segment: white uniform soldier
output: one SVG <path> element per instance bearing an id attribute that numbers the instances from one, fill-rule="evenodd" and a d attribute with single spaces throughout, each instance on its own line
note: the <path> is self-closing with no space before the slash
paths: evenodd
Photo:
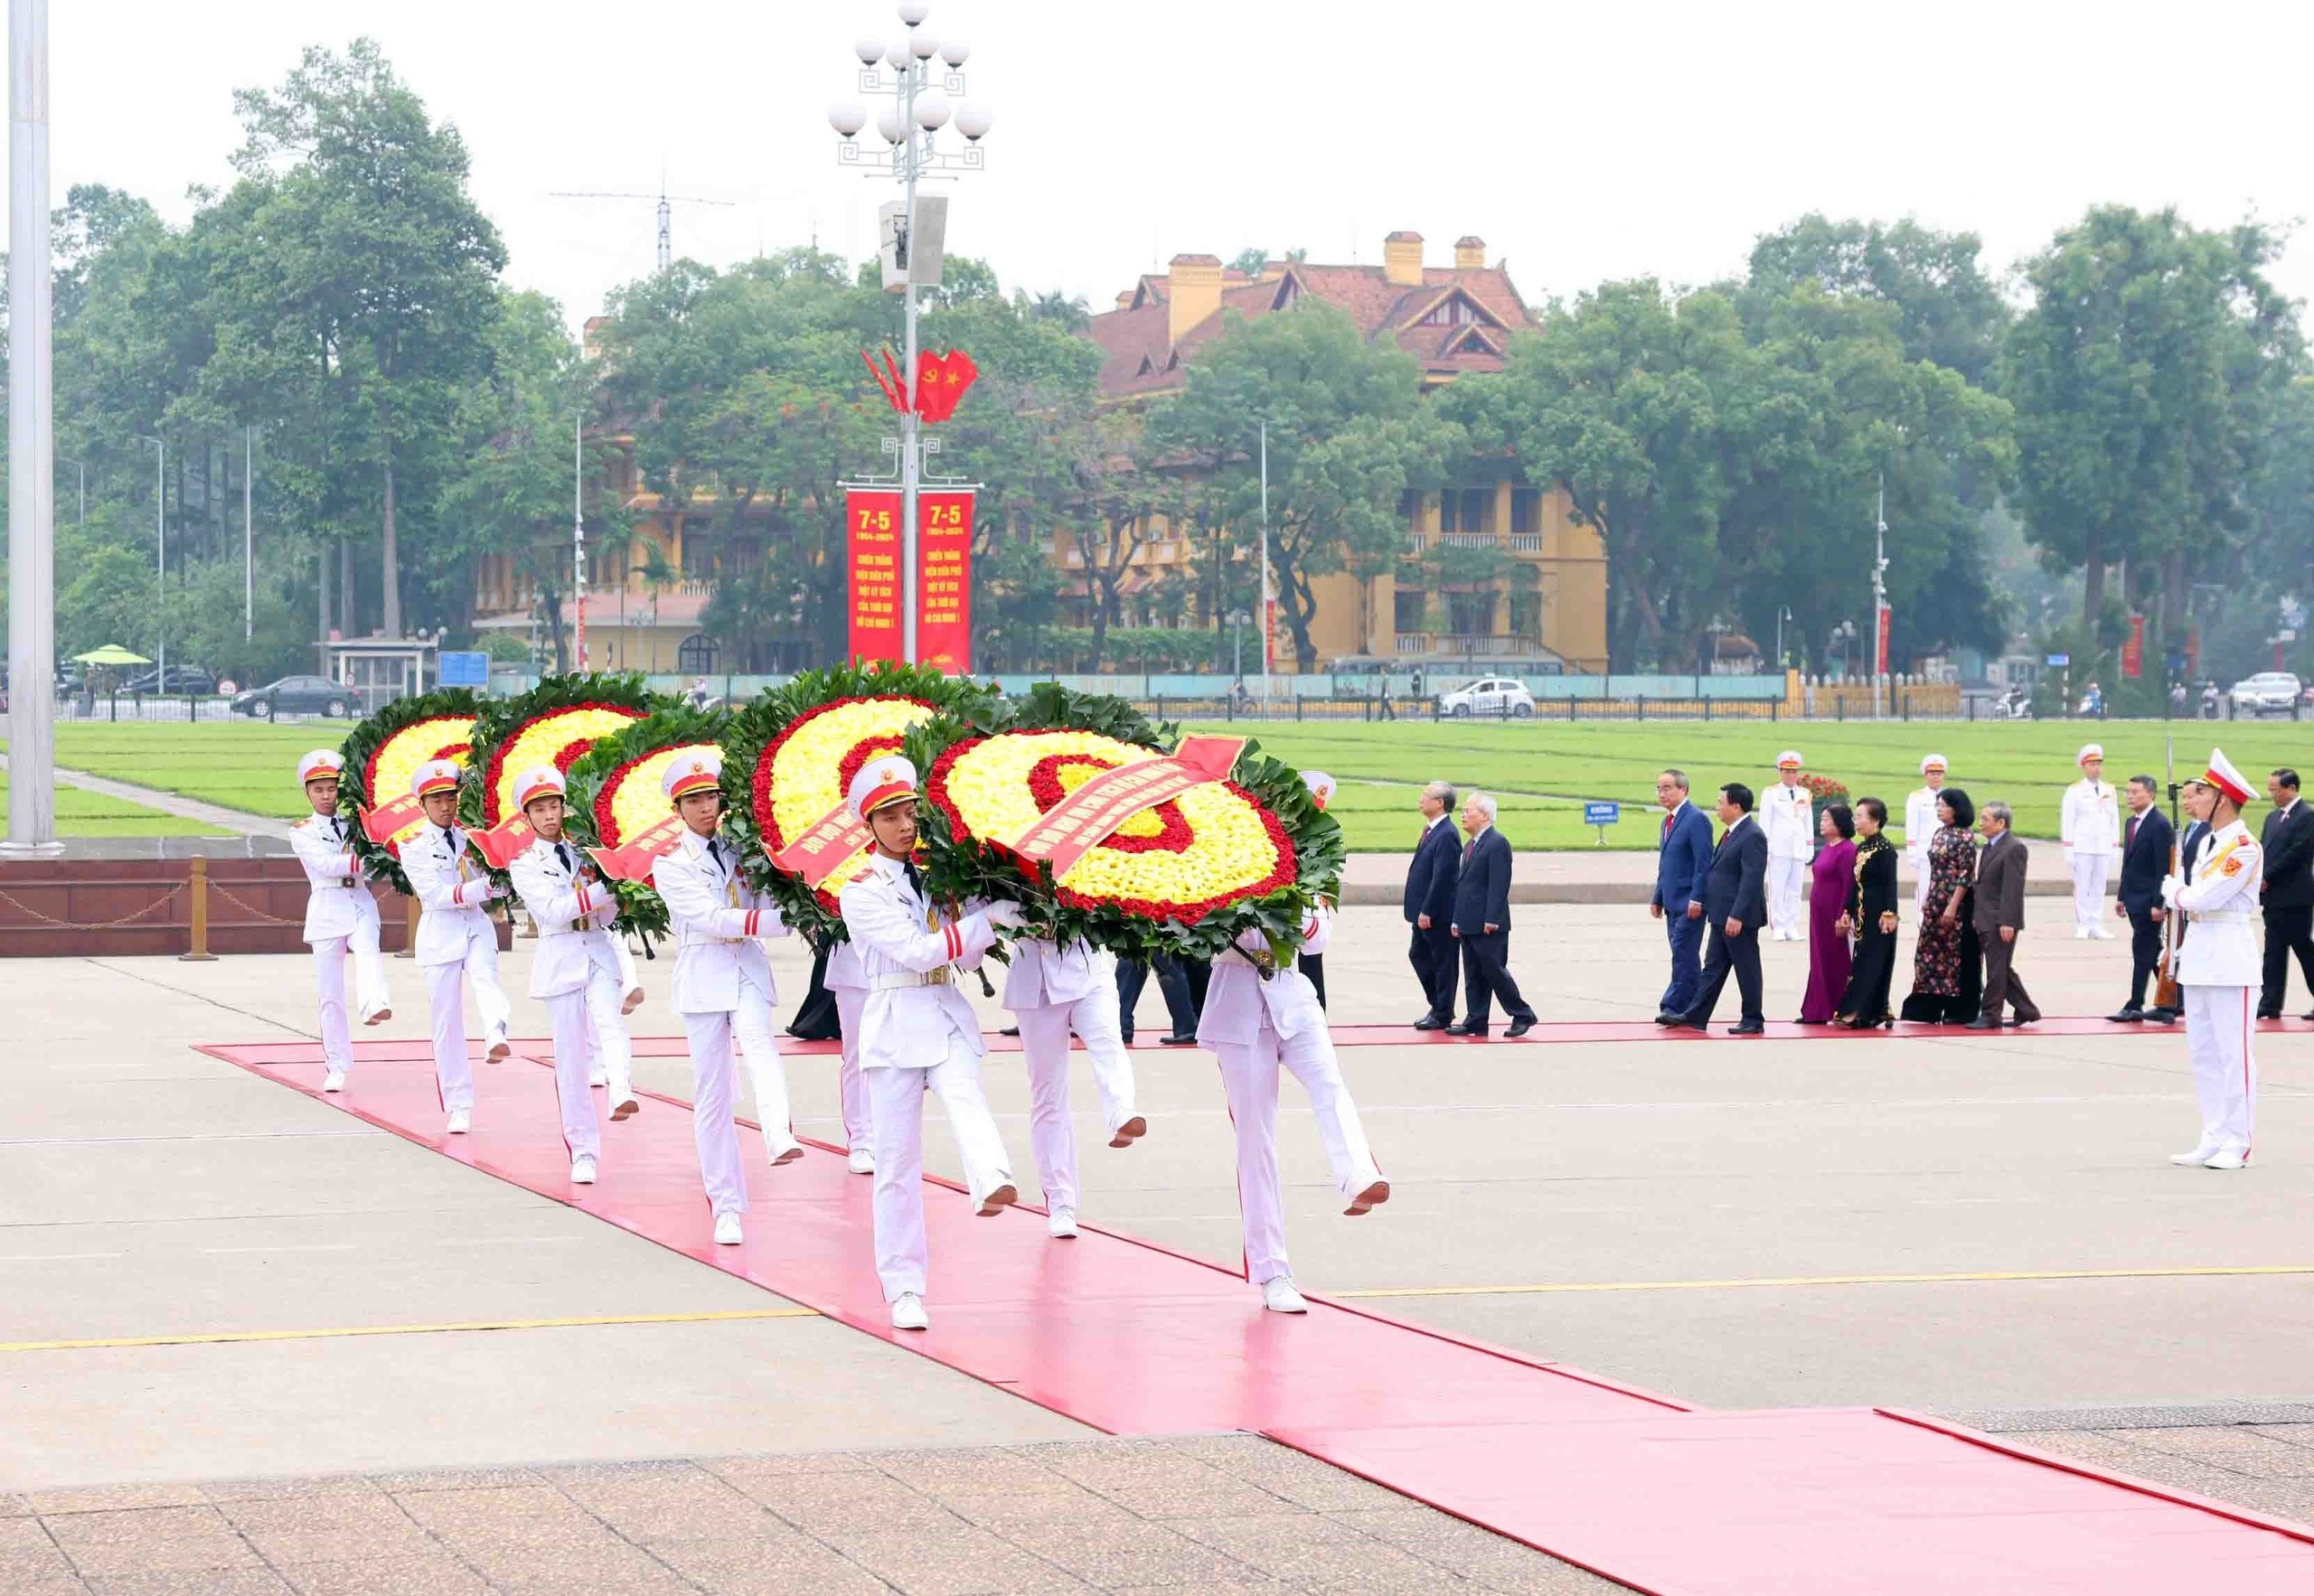
<path id="1" fill-rule="evenodd" d="M 522 772 L 515 780 L 513 797 L 536 834 L 532 844 L 509 866 L 515 890 L 539 928 L 528 993 L 545 1003 L 552 1030 L 557 1091 L 573 1185 L 595 1183 L 600 1150 L 600 1131 L 589 1087 L 591 1061 L 598 1058 L 609 1081 L 611 1119 L 624 1120 L 640 1110 L 631 1085 L 632 1048 L 620 1007 L 624 992 L 615 935 L 608 928 L 617 914 L 616 899 L 563 834 L 566 782 L 560 771 L 549 765 Z"/>
<path id="2" fill-rule="evenodd" d="M 960 915 L 945 911 L 929 898 L 911 858 L 917 838 L 917 773 L 908 760 L 891 756 L 871 761 L 856 775 L 847 794 L 851 809 L 870 825 L 873 840 L 870 863 L 839 894 L 842 914 L 868 984 L 860 1028 L 859 1063 L 869 1090 L 876 1169 L 872 1207 L 876 1265 L 896 1329 L 924 1329 L 929 1324 L 924 1303 L 929 1257 L 922 1175 L 922 1113 L 927 1091 L 939 1096 L 949 1116 L 972 1200 L 981 1216 L 992 1216 L 1018 1200 L 1008 1158 L 982 1087 L 979 1064 L 986 1049 L 974 1009 L 954 982 L 958 964 L 976 960 L 995 944 L 997 929 L 1024 924 L 1019 906 L 999 901 Z"/>
<path id="3" fill-rule="evenodd" d="M 2076 757 L 2084 776 L 2064 793 L 2060 834 L 2073 881 L 2076 939 L 2111 939 L 2113 934 L 2104 925 L 2107 881 L 2112 861 L 2120 851 L 2121 833 L 2118 789 L 2102 780 L 2103 753 L 2100 744 L 2085 744 Z"/>
<path id="4" fill-rule="evenodd" d="M 670 1000 L 685 1024 L 694 1078 L 694 1138 L 719 1244 L 737 1245 L 744 1240 L 740 1218 L 749 1206 L 735 1120 L 737 1093 L 731 1046 L 735 1033 L 748 1061 L 767 1153 L 775 1167 L 799 1159 L 804 1151 L 793 1135 L 785 1076 L 776 1037 L 776 989 L 763 940 L 790 934 L 771 897 L 749 891 L 738 878 L 737 848 L 720 834 L 723 806 L 720 755 L 708 750 L 673 762 L 663 776 L 663 789 L 688 829 L 676 848 L 655 863 L 652 881 L 669 909 L 678 949 Z"/>
<path id="5" fill-rule="evenodd" d="M 493 1063 L 508 1057 L 511 1007 L 499 981 L 496 929 L 484 906 L 505 893 L 469 855 L 467 836 L 456 823 L 460 768 L 450 761 L 423 763 L 413 775 L 412 790 L 427 813 L 427 823 L 400 848 L 401 865 L 422 907 L 414 955 L 428 979 L 433 1052 L 448 1134 L 465 1134 L 470 1128 L 474 1093 L 465 1021 L 465 994 L 471 988 Z"/>
<path id="6" fill-rule="evenodd" d="M 1002 1000 L 1018 1023 L 1030 1087 L 1030 1140 L 1047 1204 L 1049 1234 L 1056 1238 L 1076 1237 L 1079 1194 L 1074 1127 L 1069 1104 L 1070 1038 L 1072 1031 L 1085 1043 L 1111 1148 L 1126 1148 L 1147 1131 L 1146 1119 L 1137 1112 L 1133 1068 L 1122 1037 L 1115 957 L 1079 941 L 1063 948 L 1049 940 L 1015 940 Z"/>
<path id="7" fill-rule="evenodd" d="M 1768 843 L 1767 887 L 1769 931 L 1775 941 L 1806 941 L 1809 932 L 1803 908 L 1805 887 L 1817 840 L 1811 794 L 1801 784 L 1801 759 L 1799 752 L 1787 750 L 1778 756 L 1779 782 L 1761 794 L 1758 819 Z"/>
<path id="8" fill-rule="evenodd" d="M 1932 752 L 1922 759 L 1919 770 L 1926 784 L 1907 796 L 1905 812 L 1905 859 L 1914 876 L 1914 904 L 1915 923 L 1921 919 L 1929 885 L 1929 847 L 1940 824 L 1937 812 L 1949 765 L 1944 756 Z"/>
<path id="9" fill-rule="evenodd" d="M 319 1019 L 325 1061 L 325 1092 L 341 1092 L 353 1062 L 345 990 L 345 964 L 350 953 L 354 971 L 356 1008 L 362 1024 L 372 1027 L 392 1017 L 380 941 L 380 919 L 376 905 L 353 852 L 349 831 L 337 813 L 343 759 L 336 752 L 319 748 L 302 756 L 297 774 L 314 813 L 292 828 L 291 842 L 309 880 L 309 896 L 303 936 L 313 951 L 319 997 Z"/>
<path id="10" fill-rule="evenodd" d="M 859 1068 L 859 1037 L 869 985 L 857 948 L 847 939 L 838 943 L 830 952 L 823 980 L 837 1006 L 841 1036 L 840 1105 L 848 1150 L 848 1168 L 853 1174 L 870 1175 L 875 1169 L 868 1088 Z"/>
<path id="11" fill-rule="evenodd" d="M 2263 865 L 2259 847 L 2239 817 L 2253 790 L 2220 749 L 2213 749 L 2206 774 L 2185 785 L 2182 795 L 2187 812 L 2210 828 L 2179 873 L 2164 878 L 2163 901 L 2187 916 L 2174 962 L 2183 997 L 2187 1038 L 2202 1123 L 2201 1138 L 2192 1151 L 2172 1156 L 2172 1163 L 2233 1171 L 2249 1164 L 2253 1144 L 2256 1077 L 2253 1042 L 2255 996 L 2262 980 L 2259 901 Z"/>
<path id="12" fill-rule="evenodd" d="M 1335 1182 L 1355 1216 L 1365 1214 L 1389 1196 L 1343 1080 L 1325 1019 L 1308 979 L 1288 965 L 1265 975 L 1255 959 L 1268 960 L 1271 951 L 1258 932 L 1248 932 L 1212 963 L 1207 1000 L 1199 1019 L 1197 1040 L 1217 1056 L 1235 1132 L 1246 1276 L 1261 1289 L 1265 1309 L 1284 1313 L 1307 1312 L 1307 1304 L 1293 1282 L 1284 1241 L 1282 1185 L 1275 1143 L 1275 1125 L 1281 1066 L 1295 1075 L 1309 1096 Z M 1303 947 L 1322 953 L 1330 934 L 1331 917 L 1313 910 L 1304 920 Z"/>

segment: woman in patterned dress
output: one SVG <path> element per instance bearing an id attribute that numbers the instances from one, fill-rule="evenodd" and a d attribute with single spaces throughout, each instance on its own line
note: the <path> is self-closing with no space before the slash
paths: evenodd
<path id="1" fill-rule="evenodd" d="M 1929 877 L 1916 945 L 1914 989 L 1903 1006 L 1902 1019 L 1933 1024 L 1962 1024 L 1976 1017 L 1982 999 L 1980 952 L 1970 909 L 1978 850 L 1970 829 L 1976 818 L 1972 802 L 1962 790 L 1947 786 L 1939 793 L 1936 811 L 1939 825 L 1929 843 L 1927 864 Z"/>

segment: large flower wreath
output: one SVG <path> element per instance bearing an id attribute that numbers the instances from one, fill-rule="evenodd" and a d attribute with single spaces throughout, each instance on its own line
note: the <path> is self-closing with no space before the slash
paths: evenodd
<path id="1" fill-rule="evenodd" d="M 466 822 L 481 830 L 496 826 L 513 812 L 513 784 L 524 770 L 549 765 L 566 772 L 602 737 L 612 736 L 673 701 L 649 690 L 641 674 L 586 673 L 548 677 L 525 694 L 485 701 L 475 723 L 460 810 Z"/>
<path id="2" fill-rule="evenodd" d="M 624 846 L 672 812 L 662 784 L 666 766 L 681 755 L 718 747 L 731 718 L 724 709 L 703 711 L 679 706 L 663 709 L 597 740 L 568 768 L 567 828 L 578 841 L 614 848 Z M 647 882 L 612 881 L 610 885 L 619 903 L 618 929 L 664 937 L 670 926 L 664 904 Z"/>
<path id="3" fill-rule="evenodd" d="M 836 895 L 860 867 L 859 859 L 845 862 L 815 890 L 772 859 L 845 801 L 852 776 L 869 759 L 900 749 L 908 732 L 940 715 L 984 716 L 992 699 L 985 688 L 924 667 L 880 662 L 802 672 L 735 716 L 724 738 L 724 788 L 750 882 L 776 897 L 785 921 L 820 944 L 843 937 Z"/>
<path id="4" fill-rule="evenodd" d="M 1199 784 L 1131 818 L 1056 877 L 1049 863 L 1024 859 L 1012 846 L 1039 818 L 1094 776 L 1169 753 L 1176 738 L 1121 699 L 1043 684 L 985 725 L 947 717 L 911 734 L 908 750 L 927 774 L 923 830 L 928 852 L 927 882 L 937 895 L 961 899 L 1001 896 L 1023 901 L 1039 933 L 1064 941 L 1081 937 L 1132 958 L 1162 950 L 1210 959 L 1248 929 L 1259 929 L 1281 959 L 1297 944 L 1303 915 L 1313 897 L 1336 892 L 1343 851 L 1339 824 L 1316 808 L 1297 772 L 1246 744 L 1227 779 Z"/>
<path id="5" fill-rule="evenodd" d="M 464 763 L 470 757 L 472 730 L 481 702 L 471 690 L 459 688 L 395 700 L 356 726 L 342 745 L 341 810 L 347 819 L 357 859 L 370 876 L 388 880 L 404 896 L 411 891 L 394 851 L 371 840 L 359 822 L 360 812 L 409 795 L 411 779 L 419 765 L 442 757 Z M 396 841 L 414 833 L 422 821 L 407 826 Z"/>

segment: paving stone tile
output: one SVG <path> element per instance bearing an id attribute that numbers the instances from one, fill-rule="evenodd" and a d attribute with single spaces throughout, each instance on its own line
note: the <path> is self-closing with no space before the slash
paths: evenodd
<path id="1" fill-rule="evenodd" d="M 685 1541 L 655 1548 L 663 1560 L 710 1596 L 889 1596 L 890 1586 L 824 1546 L 787 1531 L 785 1536 L 742 1542 Z"/>
<path id="2" fill-rule="evenodd" d="M 1378 1507 L 1404 1504 L 1406 1497 L 1325 1463 L 1258 1436 L 1194 1437 L 1171 1442 L 1174 1450 L 1204 1462 L 1233 1479 L 1250 1484 L 1295 1505 L 1322 1511 L 1340 1508 Z"/>
<path id="3" fill-rule="evenodd" d="M 491 1587 L 458 1561 L 443 1554 L 430 1556 L 303 1563 L 283 1569 L 282 1573 L 301 1596 L 487 1596 Z"/>
<path id="4" fill-rule="evenodd" d="M 564 1494 L 626 1538 L 640 1542 L 735 1538 L 782 1527 L 762 1504 L 714 1476 L 695 1469 L 684 1475 L 605 1477 L 563 1482 Z"/>
<path id="5" fill-rule="evenodd" d="M 936 1493 L 945 1489 L 984 1490 L 1019 1487 L 1032 1488 L 1061 1483 L 1063 1477 L 1047 1466 L 1034 1448 L 979 1448 L 972 1449 L 930 1449 L 865 1454 L 877 1470 L 920 1490 Z"/>
<path id="6" fill-rule="evenodd" d="M 20 1493 L 0 1492 L 0 1519 L 33 1516 L 36 1511 L 28 1497 Z"/>
<path id="7" fill-rule="evenodd" d="M 1496 1563 L 1465 1569 L 1465 1575 L 1482 1589 L 1503 1596 L 1627 1596 L 1630 1587 L 1523 1547 L 1511 1546 Z"/>
<path id="8" fill-rule="evenodd" d="M 609 1480 L 674 1479 L 701 1476 L 708 1471 L 696 1460 L 686 1459 L 661 1459 L 657 1460 L 612 1460 L 531 1466 L 531 1472 L 540 1479 L 568 1489 L 573 1483 Z"/>
<path id="9" fill-rule="evenodd" d="M 1307 1585 L 1329 1579 L 1338 1579 L 1368 1565 L 1391 1566 L 1393 1558 L 1404 1554 L 1350 1526 L 1314 1515 L 1175 1520 L 1172 1528 L 1265 1574 Z"/>
<path id="10" fill-rule="evenodd" d="M 2314 1449 L 2314 1422 L 2254 1425 L 2248 1428 L 2272 1440 Z M 5 1498 L 0 1498 L 0 1516 L 5 1516 L 6 1511 Z"/>
<path id="11" fill-rule="evenodd" d="M 324 1529 L 305 1533 L 286 1530 L 249 1532 L 247 1540 L 263 1560 L 277 1567 L 298 1563 L 425 1556 L 441 1550 L 439 1542 L 425 1528 L 404 1518 L 395 1525 L 374 1526 L 352 1535 Z"/>
<path id="12" fill-rule="evenodd" d="M 1171 1526 L 1131 1521 L 1125 1524 L 1089 1526 L 1064 1522 L 1014 1526 L 1002 1531 L 1006 1540 L 1099 1587 L 1228 1582 L 1256 1577 L 1255 1571 L 1228 1553 L 1186 1537 Z"/>
<path id="13" fill-rule="evenodd" d="M 2120 1437 L 2154 1450 L 2200 1460 L 2259 1478 L 2314 1477 L 2314 1448 L 2297 1446 L 2257 1433 L 2243 1426 L 2204 1430 L 2180 1429 L 2122 1432 Z"/>
<path id="14" fill-rule="evenodd" d="M 1305 1588 L 1279 1582 L 1263 1580 L 1256 1576 L 1250 1581 L 1202 1582 L 1113 1587 L 1109 1596 L 1305 1596 Z"/>
<path id="15" fill-rule="evenodd" d="M 412 1519 L 447 1540 L 480 1535 L 541 1540 L 576 1535 L 598 1527 L 588 1511 L 556 1488 L 541 1483 L 521 1486 L 433 1492 L 405 1492 L 394 1498 Z"/>
<path id="16" fill-rule="evenodd" d="M 424 1469 L 372 1473 L 367 1477 L 377 1488 L 397 1494 L 411 1492 L 443 1492 L 496 1489 L 541 1484 L 540 1477 L 528 1467 L 454 1469 Z"/>
<path id="17" fill-rule="evenodd" d="M 37 1520 L 24 1519 L 0 1524 L 0 1591 L 13 1591 L 17 1584 L 38 1579 L 56 1580 L 77 1577 L 75 1567 L 63 1552 L 42 1532 Z M 5 1532 L 7 1524 L 23 1524 L 34 1533 L 21 1538 Z"/>
<path id="18" fill-rule="evenodd" d="M 793 1526 L 817 1535 L 844 1530 L 935 1530 L 959 1526 L 962 1522 L 934 1499 L 886 1475 L 865 1472 L 819 1479 L 794 1476 L 763 1478 L 741 1486 L 748 1496 Z"/>
<path id="19" fill-rule="evenodd" d="M 2065 1458 L 2127 1472 L 2138 1465 L 2166 1455 L 2105 1432 L 2021 1432 L 2006 1434 L 2000 1439 Z"/>
<path id="20" fill-rule="evenodd" d="M 293 1589 L 276 1573 L 261 1566 L 243 1569 L 194 1569 L 174 1571 L 155 1571 L 88 1575 L 85 1583 L 91 1596 L 289 1596 Z"/>
<path id="21" fill-rule="evenodd" d="M 2232 1475 L 2223 1488 L 2206 1489 L 2197 1493 L 2236 1506 L 2305 1524 L 2314 1524 L 2314 1479 L 2263 1479 Z"/>
<path id="22" fill-rule="evenodd" d="M 1069 1596 L 1093 1589 L 1074 1574 L 985 1531 L 960 1525 L 952 1529 L 879 1534 L 846 1534 L 830 1537 L 830 1544 L 850 1560 L 908 1596 Z"/>
<path id="23" fill-rule="evenodd" d="M 202 1505 L 207 1500 L 199 1486 L 134 1484 L 34 1491 L 23 1494 L 32 1511 L 42 1516 L 113 1512 L 126 1509 Z"/>
<path id="24" fill-rule="evenodd" d="M 959 1490 L 937 1492 L 936 1499 L 948 1510 L 970 1524 L 999 1530 L 1030 1524 L 1075 1525 L 1085 1528 L 1140 1523 L 1138 1516 L 1109 1499 L 1056 1478 L 1049 1489 L 1021 1488 L 966 1492 Z"/>
<path id="25" fill-rule="evenodd" d="M 1207 1518 L 1308 1514 L 1312 1510 L 1256 1486 L 1209 1469 L 1205 1479 L 1178 1479 L 1169 1476 L 1105 1481 L 1090 1487 L 1102 1496 L 1139 1516 L 1154 1519 L 1186 1517 Z"/>
<path id="26" fill-rule="evenodd" d="M 877 1471 L 868 1454 L 843 1452 L 816 1452 L 698 1459 L 699 1468 L 744 1490 L 748 1481 L 776 1478 L 828 1476 L 848 1473 L 871 1473 Z"/>
<path id="27" fill-rule="evenodd" d="M 356 1495 L 381 1495 L 382 1489 L 369 1475 L 353 1474 L 282 1479 L 277 1478 L 202 1483 L 199 1488 L 203 1497 L 212 1503 L 220 1504 Z"/>
<path id="28" fill-rule="evenodd" d="M 412 1527 L 412 1519 L 395 1497 L 375 1491 L 324 1494 L 312 1497 L 275 1497 L 226 1500 L 216 1507 L 225 1520 L 244 1534 L 337 1534 L 354 1538 L 365 1534 L 391 1534 Z M 353 1550 L 342 1556 L 367 1555 Z"/>
<path id="29" fill-rule="evenodd" d="M 94 1575 L 254 1566 L 259 1563 L 251 1549 L 212 1507 L 204 1505 L 63 1514 L 41 1520 L 84 1579 Z"/>

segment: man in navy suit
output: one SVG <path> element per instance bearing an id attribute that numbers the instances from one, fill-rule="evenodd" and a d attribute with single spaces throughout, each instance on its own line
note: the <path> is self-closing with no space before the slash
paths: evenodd
<path id="1" fill-rule="evenodd" d="M 1656 1022 L 1663 1026 L 1678 1023 L 1697 995 L 1700 981 L 1698 955 L 1703 940 L 1705 883 L 1713 855 L 1710 821 L 1689 802 L 1689 781 L 1682 770 L 1666 769 L 1656 782 L 1657 799 L 1666 812 L 1660 844 L 1658 878 L 1650 906 L 1652 916 L 1665 921 L 1671 958 L 1671 979 L 1660 1001 Z"/>
<path id="2" fill-rule="evenodd" d="M 1408 868 L 1402 908 L 1410 928 L 1409 959 L 1423 988 L 1427 1009 L 1415 1028 L 1421 1030 L 1443 1029 L 1452 1023 L 1459 957 L 1452 928 L 1453 903 L 1459 878 L 1461 851 L 1450 817 L 1457 796 L 1453 784 L 1434 781 L 1425 787 L 1418 803 L 1426 826 Z"/>
<path id="3" fill-rule="evenodd" d="M 1766 836 L 1752 815 L 1754 794 L 1743 784 L 1729 784 L 1719 791 L 1718 812 L 1726 827 L 1711 859 L 1704 890 L 1704 919 L 1709 929 L 1709 941 L 1698 996 L 1678 1022 L 1691 1030 L 1705 1030 L 1732 968 L 1737 981 L 1742 1006 L 1740 1023 L 1729 1028 L 1732 1035 L 1761 1035 L 1764 1028 L 1758 936 L 1765 914 Z"/>
<path id="4" fill-rule="evenodd" d="M 1463 1022 L 1446 1027 L 1448 1034 L 1482 1038 L 1488 1035 L 1493 1000 L 1499 998 L 1511 1021 L 1507 1035 L 1521 1037 L 1537 1023 L 1537 1015 L 1525 1002 L 1507 969 L 1512 853 L 1509 843 L 1493 826 L 1497 807 L 1494 799 L 1475 792 L 1464 802 L 1463 825 L 1470 839 L 1463 852 L 1453 914 L 1453 931 L 1461 946 L 1465 981 L 1466 1018 Z"/>
<path id="5" fill-rule="evenodd" d="M 2157 968 L 2161 951 L 2165 911 L 2161 897 L 2161 881 L 2169 872 L 2174 828 L 2158 806 L 2156 782 L 2149 774 L 2131 777 L 2124 792 L 2130 812 L 2125 821 L 2117 912 L 2127 918 L 2132 928 L 2132 976 L 2129 1000 L 2110 1020 L 2138 1024 L 2149 1017 L 2168 1023 L 2177 1017 L 2158 1006 L 2149 1015 L 2143 1006 L 2147 987 Z"/>

